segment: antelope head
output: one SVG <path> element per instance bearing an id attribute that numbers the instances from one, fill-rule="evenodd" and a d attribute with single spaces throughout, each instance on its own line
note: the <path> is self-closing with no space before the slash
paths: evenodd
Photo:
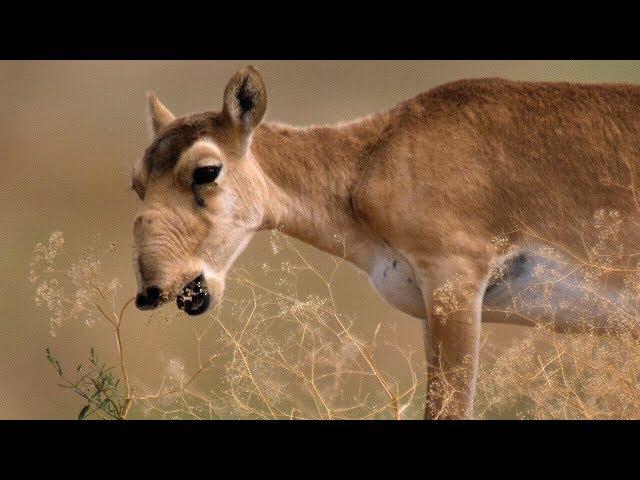
<path id="1" fill-rule="evenodd" d="M 137 279 L 136 306 L 141 309 L 152 309 L 167 301 L 175 299 L 178 307 L 191 315 L 202 314 L 211 304 L 220 303 L 223 294 L 226 274 L 237 257 L 263 223 L 267 194 L 263 174 L 250 152 L 252 133 L 262 120 L 267 106 L 266 89 L 258 71 L 250 66 L 239 70 L 229 82 L 224 93 L 222 110 L 192 114 L 177 119 L 153 94 L 149 94 L 150 119 L 153 129 L 153 141 L 132 171 L 132 185 L 143 204 L 134 221 L 133 261 Z"/>

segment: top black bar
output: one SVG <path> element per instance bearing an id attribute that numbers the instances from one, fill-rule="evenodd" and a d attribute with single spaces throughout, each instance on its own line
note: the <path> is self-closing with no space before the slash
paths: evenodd
<path id="1" fill-rule="evenodd" d="M 303 22 L 290 18 L 279 22 L 255 14 L 234 20 L 233 13 L 217 12 L 215 19 L 191 14 L 184 19 L 167 15 L 151 15 L 146 18 L 134 18 L 127 14 L 114 18 L 102 14 L 85 23 L 77 22 L 67 26 L 50 20 L 38 23 L 32 20 L 27 29 L 8 29 L 0 31 L 0 59 L 141 59 L 186 60 L 203 59 L 266 60 L 280 59 L 301 60 L 386 60 L 390 59 L 425 60 L 513 60 L 569 60 L 640 59 L 640 40 L 637 27 L 624 24 L 625 20 L 633 21 L 636 17 L 618 14 L 613 21 L 603 17 L 589 23 L 574 16 L 568 19 L 559 18 L 556 12 L 546 14 L 543 22 L 528 20 L 529 16 L 522 16 L 515 20 L 496 17 L 492 23 L 469 14 L 453 16 L 430 12 L 428 17 L 416 12 L 407 11 L 388 14 L 382 19 L 370 19 L 363 14 L 355 18 L 336 14 L 330 21 L 308 13 Z"/>

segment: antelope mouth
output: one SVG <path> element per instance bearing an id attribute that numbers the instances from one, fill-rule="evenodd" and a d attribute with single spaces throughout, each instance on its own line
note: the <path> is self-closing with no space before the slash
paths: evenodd
<path id="1" fill-rule="evenodd" d="M 199 315 L 205 312 L 208 308 L 210 304 L 210 295 L 208 291 L 205 279 L 203 274 L 201 274 L 186 285 L 176 298 L 176 302 L 177 308 L 192 316 Z"/>

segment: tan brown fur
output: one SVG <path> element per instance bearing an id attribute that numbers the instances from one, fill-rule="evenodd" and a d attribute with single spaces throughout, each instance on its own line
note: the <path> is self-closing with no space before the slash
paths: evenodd
<path id="1" fill-rule="evenodd" d="M 404 102 L 389 111 L 341 125 L 300 128 L 261 122 L 266 106 L 266 90 L 256 70 L 249 67 L 236 74 L 225 91 L 223 111 L 192 115 L 166 123 L 168 110 L 152 101 L 151 110 L 157 136 L 133 174 L 134 185 L 146 204 L 134 228 L 141 289 L 152 281 L 161 285 L 168 299 L 199 269 L 208 268 L 212 272 L 207 281 L 219 302 L 224 286 L 224 275 L 255 230 L 278 228 L 325 251 L 340 255 L 346 238 L 347 259 L 373 276 L 381 258 L 394 258 L 406 274 L 408 292 L 422 300 L 399 308 L 427 320 L 427 344 L 430 363 L 451 373 L 430 384 L 425 415 L 430 418 L 443 416 L 443 380 L 456 388 L 445 416 L 454 418 L 470 416 L 477 368 L 481 305 L 488 278 L 500 256 L 491 241 L 504 234 L 517 249 L 533 241 L 531 231 L 552 239 L 563 248 L 580 250 L 588 239 L 593 212 L 604 207 L 628 213 L 637 207 L 632 196 L 622 194 L 620 186 L 638 178 L 640 143 L 640 87 L 629 85 L 580 85 L 564 83 L 525 83 L 496 79 L 466 80 L 443 85 Z M 200 192 L 207 202 L 203 210 L 196 209 L 187 179 L 198 162 L 223 164 L 224 178 Z M 455 279 L 463 286 L 454 309 L 442 304 L 435 293 Z M 640 230 L 625 237 L 625 247 L 632 251 L 640 245 Z M 243 113 L 239 102 L 243 99 L 252 107 Z M 196 141 L 210 140 L 212 147 Z"/>

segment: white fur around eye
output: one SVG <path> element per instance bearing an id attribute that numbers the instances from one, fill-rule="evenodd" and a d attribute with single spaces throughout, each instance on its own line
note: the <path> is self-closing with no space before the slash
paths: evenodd
<path id="1" fill-rule="evenodd" d="M 215 166 L 222 165 L 223 156 L 218 146 L 211 139 L 200 139 L 195 142 L 180 154 L 180 157 L 176 165 L 175 170 L 179 175 L 192 175 L 195 168 L 207 166 Z"/>

